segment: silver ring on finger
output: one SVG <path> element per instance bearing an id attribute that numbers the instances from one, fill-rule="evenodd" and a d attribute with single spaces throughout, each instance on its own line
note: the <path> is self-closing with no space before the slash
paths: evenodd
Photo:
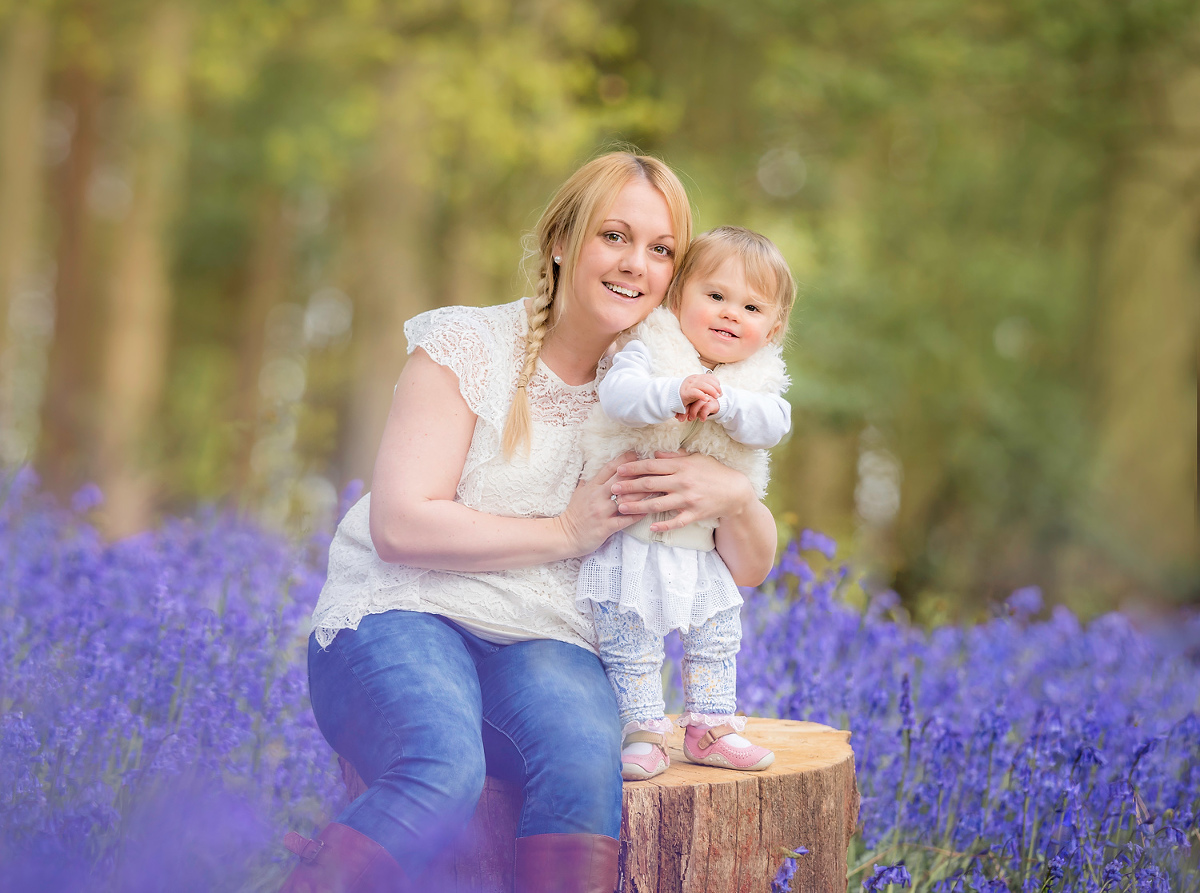
<path id="1" fill-rule="evenodd" d="M 610 498 L 613 502 L 614 503 L 618 503 L 619 501 L 619 495 L 617 494 L 612 494 L 611 493 Z"/>

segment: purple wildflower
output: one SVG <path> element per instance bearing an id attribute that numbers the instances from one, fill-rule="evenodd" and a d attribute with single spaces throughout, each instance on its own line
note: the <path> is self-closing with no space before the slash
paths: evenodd
<path id="1" fill-rule="evenodd" d="M 1044 603 L 1040 587 L 1030 586 L 1015 590 L 1008 598 L 1005 603 L 1013 615 L 1023 619 L 1027 619 L 1041 611 Z"/>
<path id="2" fill-rule="evenodd" d="M 809 529 L 805 529 L 800 533 L 799 544 L 800 550 L 806 550 L 816 551 L 823 555 L 826 559 L 832 561 L 836 555 L 837 545 L 833 539 L 819 532 Z"/>
<path id="3" fill-rule="evenodd" d="M 796 857 L 808 854 L 809 850 L 801 845 L 795 848 L 782 862 L 771 884 L 771 893 L 786 893 L 790 889 L 792 880 L 797 869 Z"/>
<path id="4" fill-rule="evenodd" d="M 73 494 L 71 501 L 72 511 L 81 515 L 89 512 L 103 504 L 104 500 L 103 493 L 97 485 L 90 483 L 85 485 Z"/>
<path id="5" fill-rule="evenodd" d="M 892 865 L 875 865 L 872 877 L 863 880 L 863 888 L 868 891 L 877 891 L 891 884 L 897 884 L 903 887 L 911 886 L 911 877 L 903 862 Z"/>

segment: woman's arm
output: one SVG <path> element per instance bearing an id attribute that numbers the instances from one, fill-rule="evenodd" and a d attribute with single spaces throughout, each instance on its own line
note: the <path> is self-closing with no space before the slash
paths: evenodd
<path id="1" fill-rule="evenodd" d="M 460 394 L 457 376 L 418 348 L 413 352 L 400 376 L 375 464 L 370 502 L 370 532 L 373 543 L 382 560 L 424 568 L 467 571 L 499 570 L 540 564 L 591 552 L 613 533 L 638 519 L 617 514 L 610 496 L 616 466 L 627 457 L 612 461 L 592 481 L 581 483 L 562 516 L 544 519 L 505 518 L 477 511 L 454 501 L 477 420 Z"/>
<path id="2" fill-rule="evenodd" d="M 637 517 L 648 512 L 677 512 L 671 519 L 651 525 L 656 530 L 676 529 L 698 520 L 719 520 L 716 536 L 717 549 L 738 586 L 756 586 L 764 580 L 773 565 L 777 538 L 775 521 L 769 510 L 758 500 L 748 479 L 743 474 L 701 454 L 657 453 L 654 459 L 632 461 L 618 466 L 619 481 L 611 486 L 612 492 L 635 497 L 645 494 L 657 494 L 636 502 L 620 501 L 619 511 Z"/>

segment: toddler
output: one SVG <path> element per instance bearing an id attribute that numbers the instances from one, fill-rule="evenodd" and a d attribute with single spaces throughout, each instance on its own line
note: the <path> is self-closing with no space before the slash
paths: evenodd
<path id="1" fill-rule="evenodd" d="M 611 459 L 632 448 L 643 459 L 659 451 L 702 452 L 747 475 L 761 499 L 768 481 L 766 450 L 779 442 L 790 428 L 790 406 L 780 395 L 789 383 L 780 345 L 795 294 L 794 280 L 778 248 L 765 237 L 738 227 L 720 227 L 697 238 L 687 250 L 663 303 L 629 336 L 599 387 L 599 405 L 583 428 L 584 476 L 589 478 Z M 740 593 L 715 547 L 715 522 L 697 522 L 675 530 L 662 529 L 670 514 L 652 514 L 613 536 L 581 563 L 576 602 L 593 613 L 601 659 L 617 697 L 622 726 L 622 777 L 643 780 L 664 772 L 669 764 L 664 742 L 670 729 L 662 693 L 663 638 L 672 628 L 681 630 L 685 710 L 677 722 L 685 728 L 684 753 L 690 762 L 743 770 L 762 770 L 774 761 L 774 753 L 742 737 L 746 718 L 735 716 L 736 655 L 740 645 Z"/>

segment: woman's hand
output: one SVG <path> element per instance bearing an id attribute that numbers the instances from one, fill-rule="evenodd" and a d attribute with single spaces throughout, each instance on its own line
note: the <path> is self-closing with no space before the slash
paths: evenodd
<path id="1" fill-rule="evenodd" d="M 623 463 L 616 469 L 619 480 L 611 489 L 622 497 L 617 507 L 622 513 L 638 517 L 649 512 L 676 512 L 672 518 L 652 524 L 652 530 L 659 531 L 677 529 L 695 521 L 708 520 L 720 521 L 716 533 L 717 548 L 738 585 L 759 585 L 773 565 L 777 536 L 774 518 L 758 499 L 745 475 L 701 454 L 658 452 L 654 458 Z"/>
<path id="2" fill-rule="evenodd" d="M 657 452 L 654 459 L 636 460 L 618 464 L 617 473 L 619 480 L 612 488 L 613 493 L 632 498 L 620 500 L 619 507 L 624 512 L 636 514 L 675 512 L 674 518 L 652 524 L 652 530 L 659 531 L 677 529 L 699 520 L 720 520 L 740 513 L 758 501 L 748 479 L 742 474 L 705 455 L 676 452 Z"/>
<path id="3" fill-rule="evenodd" d="M 616 501 L 612 498 L 614 485 L 619 479 L 616 472 L 618 467 L 637 458 L 632 450 L 612 460 L 591 480 L 581 482 L 574 492 L 566 510 L 555 519 L 572 555 L 585 555 L 595 550 L 614 533 L 635 523 L 638 519 L 636 515 L 620 514 Z"/>

